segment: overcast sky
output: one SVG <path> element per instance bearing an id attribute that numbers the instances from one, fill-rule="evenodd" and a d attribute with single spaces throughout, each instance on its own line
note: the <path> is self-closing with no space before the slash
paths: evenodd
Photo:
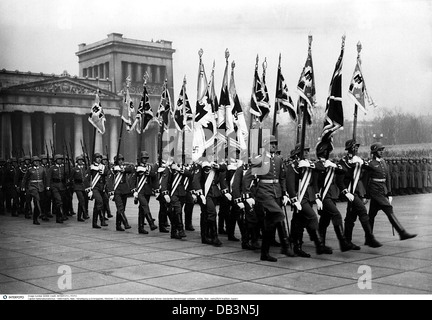
<path id="1" fill-rule="evenodd" d="M 78 74 L 78 44 L 83 43 L 89 44 L 106 38 L 112 32 L 122 33 L 124 38 L 144 40 L 161 39 L 172 41 L 174 50 L 174 91 L 176 100 L 185 75 L 187 79 L 187 88 L 191 102 L 195 102 L 199 58 L 198 51 L 201 47 L 204 51 L 203 60 L 208 78 L 215 60 L 215 78 L 216 90 L 219 96 L 225 64 L 224 52 L 227 47 L 230 52 L 229 62 L 236 60 L 235 77 L 238 94 L 244 103 L 250 100 L 256 55 L 260 57 L 258 73 L 262 73 L 262 63 L 265 57 L 268 65 L 266 78 L 272 105 L 274 99 L 279 52 L 282 56 L 282 70 L 293 99 L 297 100 L 296 85 L 307 57 L 308 35 L 313 35 L 312 51 L 318 104 L 324 105 L 334 67 L 340 52 L 342 34 L 346 35 L 343 75 L 343 95 L 346 118 L 352 116 L 353 104 L 347 95 L 348 86 L 355 67 L 357 52 L 356 44 L 360 40 L 363 48 L 361 52 L 363 74 L 370 94 L 379 108 L 395 108 L 399 111 L 420 114 L 431 114 L 432 104 L 432 0 L 268 0 L 264 1 L 246 0 L 219 0 L 215 1 L 179 0 L 146 1 L 136 0 L 117 1 L 95 0 L 0 0 L 0 69 L 61 74 L 64 69 L 73 75 Z M 378 114 L 377 109 L 369 112 L 368 117 Z"/>

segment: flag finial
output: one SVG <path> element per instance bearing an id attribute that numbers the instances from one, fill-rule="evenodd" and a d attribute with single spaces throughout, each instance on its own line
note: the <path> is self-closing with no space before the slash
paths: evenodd
<path id="1" fill-rule="evenodd" d="M 225 53 L 225 57 L 227 61 L 230 55 L 228 48 L 226 48 Z"/>
<path id="2" fill-rule="evenodd" d="M 149 78 L 149 75 L 147 71 L 146 71 L 144 75 L 143 74 L 144 86 L 146 85 Z"/>
<path id="3" fill-rule="evenodd" d="M 183 80 L 183 84 L 186 85 L 186 75 L 185 75 Z"/>
<path id="4" fill-rule="evenodd" d="M 199 49 L 198 54 L 200 58 L 200 60 L 203 54 L 203 50 L 201 47 L 200 50 Z"/>
<path id="5" fill-rule="evenodd" d="M 259 57 L 257 53 L 256 60 L 256 70 L 258 67 Z"/>
<path id="6" fill-rule="evenodd" d="M 309 51 L 311 48 L 311 46 L 313 38 L 311 33 L 309 33 L 308 37 Z"/>
<path id="7" fill-rule="evenodd" d="M 264 74 L 266 72 L 267 64 L 266 58 L 265 58 L 262 65 L 263 69 Z"/>
<path id="8" fill-rule="evenodd" d="M 344 49 L 346 36 L 345 33 L 342 37 L 342 46 L 341 44 L 342 49 Z"/>
<path id="9" fill-rule="evenodd" d="M 231 66 L 233 70 L 235 67 L 235 61 L 233 60 Z"/>
<path id="10" fill-rule="evenodd" d="M 359 55 L 362 49 L 362 46 L 360 40 L 357 44 L 357 51 Z"/>

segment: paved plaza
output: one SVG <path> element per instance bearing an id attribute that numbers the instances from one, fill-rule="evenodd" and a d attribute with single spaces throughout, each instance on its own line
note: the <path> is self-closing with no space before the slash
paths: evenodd
<path id="1" fill-rule="evenodd" d="M 333 255 L 316 255 L 314 248 L 305 231 L 304 251 L 311 253 L 311 258 L 287 257 L 279 253 L 279 248 L 271 246 L 271 254 L 279 259 L 276 263 L 260 261 L 260 252 L 242 250 L 239 242 L 228 241 L 225 235 L 220 236 L 224 246 L 218 247 L 201 244 L 199 228 L 199 206 L 195 205 L 193 221 L 195 232 L 187 231 L 187 238 L 180 240 L 171 239 L 169 234 L 150 230 L 148 235 L 138 234 L 137 208 L 129 197 L 126 213 L 132 228 L 124 232 L 115 231 L 115 218 L 109 220 L 109 226 L 101 229 L 92 229 L 91 218 L 85 222 L 78 222 L 75 215 L 63 224 L 55 224 L 55 218 L 38 226 L 23 217 L 0 216 L 0 294 L 71 294 L 114 295 L 175 296 L 215 296 L 244 297 L 262 299 L 269 297 L 288 299 L 294 295 L 361 295 L 365 294 L 386 295 L 429 295 L 432 291 L 432 193 L 395 197 L 393 201 L 396 215 L 408 232 L 419 234 L 416 238 L 400 242 L 397 234 L 393 235 L 391 226 L 383 212 L 379 213 L 375 223 L 375 237 L 384 244 L 382 248 L 374 249 L 364 246 L 364 233 L 358 221 L 354 230 L 353 242 L 361 246 L 361 251 L 340 252 L 334 231 L 329 227 L 327 244 L 334 248 Z M 152 197 L 150 204 L 153 216 L 157 218 L 158 204 Z M 71 276 L 69 285 L 61 280 L 66 270 Z M 346 203 L 337 203 L 341 212 L 345 212 Z M 111 210 L 115 212 L 115 205 L 111 201 Z M 235 236 L 240 237 L 237 227 Z"/>

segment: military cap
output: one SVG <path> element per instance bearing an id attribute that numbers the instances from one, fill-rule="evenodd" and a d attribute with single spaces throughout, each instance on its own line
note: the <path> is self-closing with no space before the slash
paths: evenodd
<path id="1" fill-rule="evenodd" d="M 108 155 L 102 155 L 102 160 L 109 160 Z"/>
<path id="2" fill-rule="evenodd" d="M 355 146 L 360 146 L 360 143 L 357 143 L 355 139 L 350 139 L 345 142 L 345 150 L 349 150 L 353 148 Z"/>
<path id="3" fill-rule="evenodd" d="M 318 156 L 322 155 L 327 151 L 330 155 L 330 153 L 333 149 L 333 146 L 331 142 L 325 141 L 324 142 L 320 142 L 317 144 L 316 151 L 316 155 Z"/>
<path id="4" fill-rule="evenodd" d="M 41 161 L 43 159 L 48 159 L 48 156 L 45 154 L 41 154 L 40 157 Z"/>
<path id="5" fill-rule="evenodd" d="M 278 141 L 274 135 L 270 135 L 270 143 L 278 143 Z"/>
<path id="6" fill-rule="evenodd" d="M 37 156 L 34 156 L 31 158 L 31 162 L 38 161 L 42 160 Z"/>
<path id="7" fill-rule="evenodd" d="M 29 155 L 25 155 L 23 159 L 26 160 L 31 160 L 31 157 Z"/>
<path id="8" fill-rule="evenodd" d="M 84 162 L 84 158 L 83 155 L 78 155 L 80 156 L 77 156 L 75 160 L 78 161 L 79 160 L 83 160 Z"/>
<path id="9" fill-rule="evenodd" d="M 376 142 L 372 144 L 370 148 L 372 153 L 376 152 L 377 151 L 385 148 L 381 142 Z"/>
<path id="10" fill-rule="evenodd" d="M 149 153 L 146 151 L 141 151 L 140 156 L 140 158 L 149 158 Z"/>
<path id="11" fill-rule="evenodd" d="M 114 161 L 121 160 L 119 159 L 124 160 L 124 158 L 122 154 L 119 154 L 114 157 Z"/>
<path id="12" fill-rule="evenodd" d="M 8 160 L 10 160 L 10 162 L 17 162 L 17 161 L 16 157 L 12 157 Z"/>
<path id="13" fill-rule="evenodd" d="M 59 159 L 63 160 L 64 159 L 63 155 L 59 154 L 56 154 L 54 157 L 54 159 L 55 161 Z"/>

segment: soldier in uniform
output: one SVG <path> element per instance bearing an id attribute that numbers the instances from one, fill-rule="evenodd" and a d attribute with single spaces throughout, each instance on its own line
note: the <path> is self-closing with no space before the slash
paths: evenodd
<path id="1" fill-rule="evenodd" d="M 246 186 L 246 191 L 245 195 L 246 201 L 250 196 L 254 197 L 254 201 L 255 209 L 263 214 L 263 237 L 261 247 L 261 255 L 260 259 L 263 261 L 277 262 L 277 259 L 269 254 L 270 246 L 277 230 L 281 244 L 281 253 L 291 257 L 290 245 L 285 223 L 285 215 L 282 206 L 287 206 L 289 199 L 286 189 L 284 170 L 284 166 L 282 158 L 275 153 L 277 149 L 278 141 L 272 134 L 270 137 L 264 139 L 263 143 L 264 153 L 257 158 L 252 159 L 252 166 L 250 179 L 253 177 L 257 181 L 255 190 L 252 190 L 252 186 L 247 179 L 245 182 Z"/>
<path id="2" fill-rule="evenodd" d="M 25 158 L 19 158 L 19 166 L 17 172 L 16 179 L 17 179 L 16 183 L 19 200 L 18 207 L 18 214 L 24 214 L 26 219 L 31 219 L 31 213 L 28 207 L 28 205 L 26 201 L 26 197 L 25 190 L 23 191 L 21 188 L 23 178 L 29 166 L 31 161 L 30 156 L 27 155 L 23 157 Z"/>
<path id="3" fill-rule="evenodd" d="M 78 200 L 78 208 L 77 213 L 78 211 L 77 220 L 82 222 L 89 218 L 86 209 L 88 201 L 88 197 L 85 191 L 84 180 L 85 180 L 86 170 L 84 164 L 84 156 L 80 155 L 76 157 L 76 166 L 72 168 L 70 178 L 73 188 Z"/>
<path id="4" fill-rule="evenodd" d="M 12 157 L 6 161 L 6 164 L 3 170 L 3 183 L 2 188 L 4 192 L 6 211 L 11 213 L 11 215 L 15 217 L 18 216 L 18 203 L 19 201 L 17 189 L 17 177 L 18 171 L 17 165 L 16 158 Z"/>
<path id="5" fill-rule="evenodd" d="M 428 168 L 427 159 L 423 157 L 421 165 L 422 183 L 422 193 L 427 193 L 428 183 Z"/>
<path id="6" fill-rule="evenodd" d="M 391 168 L 392 168 L 391 172 L 391 176 L 392 188 L 394 195 L 399 195 L 400 193 L 399 184 L 400 168 L 398 163 L 398 159 L 394 158 L 392 161 L 392 165 Z"/>
<path id="7" fill-rule="evenodd" d="M 40 225 L 38 218 L 40 214 L 45 218 L 45 213 L 42 209 L 40 202 L 44 192 L 47 180 L 46 172 L 43 167 L 40 166 L 40 158 L 37 156 L 33 156 L 31 160 L 32 166 L 28 167 L 28 168 L 22 180 L 21 189 L 26 191 L 27 201 L 31 211 L 31 200 L 33 200 L 34 207 L 33 214 L 33 224 Z"/>
<path id="8" fill-rule="evenodd" d="M 45 188 L 43 193 L 41 196 L 40 204 L 45 215 L 45 217 L 42 217 L 42 220 L 49 219 L 47 218 L 52 218 L 53 216 L 51 213 L 52 199 L 51 195 L 51 191 L 50 191 Z M 50 165 L 49 161 L 49 157 L 47 154 L 43 154 L 40 156 L 41 162 L 40 166 L 45 170 L 47 176 Z"/>
<path id="9" fill-rule="evenodd" d="M 63 155 L 57 153 L 54 157 L 55 164 L 49 168 L 47 175 L 47 190 L 51 190 L 53 201 L 53 208 L 55 209 L 56 219 L 56 223 L 61 223 L 68 219 L 65 214 L 64 210 L 64 206 L 66 187 L 66 174 L 65 169 L 63 163 Z"/>
<path id="10" fill-rule="evenodd" d="M 415 190 L 416 185 L 415 182 L 415 169 L 414 160 L 411 158 L 409 158 L 407 166 L 407 177 L 408 185 L 407 187 L 409 196 L 415 193 L 416 193 Z"/>
<path id="11" fill-rule="evenodd" d="M 5 201 L 3 185 L 4 175 L 4 169 L 6 162 L 2 157 L 0 160 L 0 215 L 5 215 Z"/>
<path id="12" fill-rule="evenodd" d="M 373 235 L 369 221 L 369 217 L 358 186 L 361 172 L 364 161 L 357 155 L 358 147 L 361 145 L 352 139 L 346 141 L 345 146 L 347 153 L 338 163 L 345 170 L 341 173 L 336 175 L 336 182 L 339 189 L 348 201 L 347 209 L 345 219 L 345 238 L 352 246 L 352 250 L 360 250 L 360 247 L 352 243 L 352 235 L 355 223 L 358 217 L 365 233 L 366 240 L 365 244 L 373 248 L 381 247 L 383 245 L 377 241 Z"/>
<path id="13" fill-rule="evenodd" d="M 110 199 L 114 201 L 117 209 L 116 214 L 116 231 L 124 231 L 131 228 L 128 222 L 125 211 L 128 197 L 131 193 L 131 188 L 129 184 L 128 178 L 127 174 L 133 174 L 134 170 L 134 165 L 125 165 L 123 155 L 119 154 L 114 158 L 114 165 L 108 177 L 107 189 Z M 123 229 L 121 225 L 122 223 L 126 229 Z"/>
<path id="14" fill-rule="evenodd" d="M 131 179 L 131 185 L 135 203 L 139 204 L 138 209 L 138 232 L 141 234 L 148 234 L 148 232 L 144 227 L 146 218 L 150 226 L 151 230 L 155 230 L 157 228 L 152 217 L 149 205 L 150 198 L 152 194 L 152 181 L 156 176 L 156 167 L 151 165 L 147 163 L 149 158 L 149 153 L 146 151 L 142 151 L 139 158 L 139 162 Z"/>
<path id="15" fill-rule="evenodd" d="M 102 193 L 103 201 L 103 215 L 105 220 L 110 220 L 108 219 L 113 217 L 113 216 L 110 209 L 110 205 L 108 192 L 106 187 L 105 185 L 104 192 Z M 108 158 L 108 155 L 103 155 L 101 163 L 111 169 L 111 165 Z"/>
<path id="16" fill-rule="evenodd" d="M 408 187 L 408 183 L 407 168 L 406 158 L 401 158 L 399 165 L 399 187 L 400 193 L 401 195 L 405 195 L 409 193 Z"/>
<path id="17" fill-rule="evenodd" d="M 292 235 L 294 247 L 294 253 L 301 257 L 309 258 L 311 256 L 302 249 L 303 239 L 303 234 L 305 227 L 314 244 L 318 255 L 325 254 L 332 254 L 332 248 L 325 246 L 318 231 L 318 217 L 313 209 L 314 195 L 314 191 L 312 185 L 312 173 L 316 165 L 308 159 L 310 147 L 304 147 L 304 159 L 300 159 L 301 145 L 297 144 L 291 154 L 293 161 L 286 169 L 286 178 L 287 188 L 291 203 L 294 209 L 291 225 L 292 227 Z"/>
<path id="18" fill-rule="evenodd" d="M 422 164 L 420 159 L 416 159 L 415 162 L 414 166 L 415 170 L 415 193 L 420 194 L 424 192 L 422 192 L 423 184 L 423 179 L 422 170 L 421 166 Z"/>
<path id="19" fill-rule="evenodd" d="M 107 177 L 110 171 L 109 167 L 101 163 L 102 159 L 102 155 L 99 153 L 95 153 L 93 156 L 93 162 L 87 170 L 86 173 L 84 183 L 85 189 L 88 194 L 89 200 L 95 200 L 93 209 L 92 222 L 92 228 L 100 228 L 103 226 L 108 226 L 103 216 L 103 197 L 102 195 L 104 191 Z M 101 222 L 101 227 L 97 224 L 98 217 L 100 217 Z"/>
<path id="20" fill-rule="evenodd" d="M 221 246 L 222 244 L 218 237 L 216 203 L 217 199 L 221 196 L 219 186 L 220 173 L 226 169 L 226 166 L 222 166 L 214 162 L 211 156 L 206 159 L 201 159 L 203 160 L 199 165 L 198 163 L 194 175 L 194 179 L 193 181 L 195 194 L 198 198 L 201 209 L 200 221 L 201 237 L 202 244 L 211 244 L 215 246 Z"/>
<path id="21" fill-rule="evenodd" d="M 192 183 L 194 176 L 195 169 L 196 165 L 193 161 L 192 163 L 190 158 L 186 165 L 186 169 L 190 171 L 192 177 L 184 177 L 184 185 L 186 192 L 184 208 L 184 214 L 185 230 L 190 231 L 196 231 L 192 223 L 193 211 L 196 201 L 197 203 L 197 198 L 193 191 L 193 183 Z"/>
<path id="22" fill-rule="evenodd" d="M 429 158 L 427 161 L 427 177 L 426 181 L 427 181 L 426 185 L 426 189 L 428 193 L 431 193 L 432 191 L 432 158 Z"/>
<path id="23" fill-rule="evenodd" d="M 343 172 L 342 167 L 329 160 L 329 156 L 334 147 L 328 142 L 320 142 L 316 148 L 316 154 L 318 159 L 315 163 L 315 167 L 312 177 L 318 213 L 320 217 L 318 225 L 319 233 L 324 245 L 325 243 L 327 229 L 331 220 L 339 243 L 340 249 L 343 252 L 348 251 L 352 249 L 352 245 L 346 241 L 344 234 L 342 217 L 336 205 L 336 201 L 339 196 L 339 192 L 334 181 L 335 174 Z"/>
<path id="24" fill-rule="evenodd" d="M 409 234 L 402 226 L 394 214 L 392 204 L 391 206 L 392 198 L 391 187 L 388 181 L 388 169 L 384 160 L 382 157 L 383 153 L 385 147 L 380 142 L 376 142 L 370 147 L 373 158 L 371 160 L 364 163 L 364 167 L 368 174 L 368 180 L 367 188 L 370 198 L 371 198 L 369 210 L 369 221 L 372 232 L 373 230 L 375 218 L 379 210 L 383 210 L 392 225 L 396 230 L 400 236 L 400 240 L 404 240 L 416 237 L 416 234 Z"/>

